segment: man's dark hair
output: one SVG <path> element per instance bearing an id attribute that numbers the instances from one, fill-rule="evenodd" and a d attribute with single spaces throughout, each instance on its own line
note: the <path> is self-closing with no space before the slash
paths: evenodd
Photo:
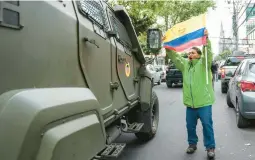
<path id="1" fill-rule="evenodd" d="M 192 49 L 196 50 L 196 52 L 200 55 L 202 55 L 202 53 L 200 49 L 196 47 L 192 47 Z"/>

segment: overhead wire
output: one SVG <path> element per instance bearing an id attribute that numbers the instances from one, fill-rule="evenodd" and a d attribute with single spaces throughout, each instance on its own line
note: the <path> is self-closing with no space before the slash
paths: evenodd
<path id="1" fill-rule="evenodd" d="M 244 23 L 253 11 L 253 10 L 255 7 L 255 2 L 254 4 L 248 15 L 246 17 L 244 21 L 237 27 L 237 30 L 236 33 L 238 30 Z"/>
<path id="2" fill-rule="evenodd" d="M 242 13 L 241 16 L 238 17 L 239 20 L 245 12 L 252 0 L 250 0 L 248 4 Z M 242 7 L 241 9 L 238 11 L 241 11 Z M 243 4 L 243 6 L 244 6 L 244 5 Z M 238 13 L 238 12 L 237 11 L 237 13 Z"/>

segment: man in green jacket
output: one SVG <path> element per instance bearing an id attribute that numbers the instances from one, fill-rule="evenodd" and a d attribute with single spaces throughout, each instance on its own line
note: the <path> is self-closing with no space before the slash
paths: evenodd
<path id="1" fill-rule="evenodd" d="M 192 48 L 189 54 L 189 60 L 184 59 L 178 54 L 172 51 L 165 49 L 170 58 L 176 66 L 183 74 L 183 102 L 186 107 L 187 105 L 186 114 L 186 124 L 188 136 L 188 140 L 189 146 L 187 149 L 188 154 L 194 153 L 197 148 L 198 136 L 197 138 L 196 130 L 197 120 L 200 119 L 203 127 L 204 145 L 207 151 L 208 158 L 215 158 L 215 143 L 213 126 L 212 113 L 212 105 L 215 100 L 214 93 L 212 85 L 212 75 L 211 68 L 212 60 L 211 43 L 208 37 L 208 33 L 205 29 L 205 34 L 207 38 L 207 47 L 203 46 L 203 53 L 199 48 L 195 47 Z M 208 81 L 208 85 L 206 79 L 206 66 L 205 49 L 207 49 L 208 61 L 207 59 Z"/>

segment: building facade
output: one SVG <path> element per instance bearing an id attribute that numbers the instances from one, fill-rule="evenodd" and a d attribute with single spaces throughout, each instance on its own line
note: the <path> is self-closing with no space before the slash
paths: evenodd
<path id="1" fill-rule="evenodd" d="M 255 8 L 253 7 L 255 4 L 253 3 L 248 6 L 247 7 L 246 14 L 247 18 L 246 23 L 247 39 L 247 43 L 249 43 L 250 44 L 247 50 L 248 53 L 251 54 L 255 54 L 255 40 L 254 42 L 255 38 Z"/>

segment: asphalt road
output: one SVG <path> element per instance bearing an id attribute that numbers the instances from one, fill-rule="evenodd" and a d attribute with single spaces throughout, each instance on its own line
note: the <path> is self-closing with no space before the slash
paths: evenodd
<path id="1" fill-rule="evenodd" d="M 202 160 L 206 159 L 206 152 L 203 144 L 202 127 L 200 122 L 198 123 L 197 132 L 199 139 L 198 148 L 197 152 L 192 155 L 187 155 L 185 151 L 187 147 L 187 139 L 185 119 L 185 107 L 182 102 L 182 87 L 170 88 L 172 89 L 167 88 L 165 82 L 154 88 L 159 98 L 160 108 L 160 118 L 158 131 L 156 137 L 147 143 L 140 143 L 133 134 L 123 134 L 116 142 L 127 143 L 127 146 L 118 159 L 119 160 Z M 213 115 L 216 145 L 216 160 L 255 160 L 255 129 L 254 125 L 246 129 L 240 129 L 236 127 L 235 111 L 232 109 L 227 107 L 226 100 L 226 95 L 221 93 L 220 88 L 220 80 L 215 85 L 216 102 L 213 106 Z"/>

